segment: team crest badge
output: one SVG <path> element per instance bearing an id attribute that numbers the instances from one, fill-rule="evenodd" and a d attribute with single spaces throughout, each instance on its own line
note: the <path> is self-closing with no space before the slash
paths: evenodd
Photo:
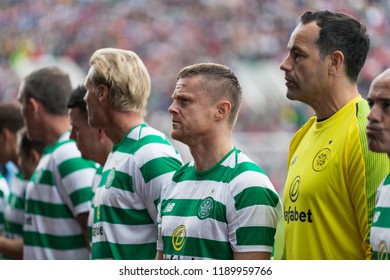
<path id="1" fill-rule="evenodd" d="M 312 163 L 312 167 L 314 171 L 319 172 L 325 169 L 327 166 L 329 162 L 331 157 L 331 153 L 330 149 L 326 148 L 324 148 L 318 152 L 314 158 Z"/>
<path id="2" fill-rule="evenodd" d="M 201 202 L 197 212 L 197 217 L 202 220 L 205 219 L 210 216 L 213 210 L 214 206 L 214 200 L 212 197 L 208 197 L 204 199 Z"/>
<path id="3" fill-rule="evenodd" d="M 116 172 L 115 168 L 112 168 L 109 173 L 107 177 L 107 179 L 105 185 L 106 188 L 110 188 L 112 183 L 114 180 L 115 176 L 115 172 Z"/>

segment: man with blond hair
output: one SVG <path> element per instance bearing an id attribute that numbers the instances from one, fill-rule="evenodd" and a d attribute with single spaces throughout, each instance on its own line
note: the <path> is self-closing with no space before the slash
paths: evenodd
<path id="1" fill-rule="evenodd" d="M 114 145 L 103 168 L 102 179 L 96 191 L 94 201 L 94 222 L 92 234 L 92 259 L 154 259 L 156 252 L 157 231 L 156 227 L 157 207 L 162 187 L 170 182 L 173 172 L 182 165 L 181 157 L 169 141 L 168 137 L 161 132 L 149 126 L 144 119 L 145 110 L 151 89 L 150 76 L 142 60 L 133 51 L 109 48 L 97 50 L 90 58 L 90 68 L 84 84 L 87 90 L 84 99 L 87 103 L 88 119 L 91 126 L 102 128 Z"/>

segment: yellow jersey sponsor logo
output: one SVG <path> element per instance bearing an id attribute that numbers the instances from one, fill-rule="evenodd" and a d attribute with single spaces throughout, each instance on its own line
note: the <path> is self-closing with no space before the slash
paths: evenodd
<path id="1" fill-rule="evenodd" d="M 383 240 L 379 243 L 378 248 L 378 260 L 388 260 L 388 255 L 389 253 L 387 245 L 385 241 Z"/>
<path id="2" fill-rule="evenodd" d="M 180 251 L 183 247 L 185 243 L 186 235 L 186 229 L 184 225 L 180 225 L 173 231 L 172 238 L 172 245 L 175 251 Z"/>
<path id="3" fill-rule="evenodd" d="M 290 186 L 289 191 L 289 197 L 292 202 L 296 202 L 298 198 L 299 194 L 299 188 L 301 179 L 300 176 L 296 176 Z"/>

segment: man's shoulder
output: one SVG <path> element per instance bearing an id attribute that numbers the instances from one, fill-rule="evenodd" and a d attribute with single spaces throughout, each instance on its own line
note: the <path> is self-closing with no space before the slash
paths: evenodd
<path id="1" fill-rule="evenodd" d="M 297 142 L 299 143 L 303 137 L 307 132 L 315 123 L 317 120 L 318 119 L 314 116 L 313 116 L 303 125 L 296 131 L 292 138 L 290 142 L 290 149 L 294 147 L 294 146 Z"/>
<path id="2" fill-rule="evenodd" d="M 58 157 L 63 158 L 78 157 L 82 156 L 76 145 L 75 141 L 71 140 L 67 140 L 65 141 L 59 142 L 52 146 L 51 149 L 46 153 L 51 157 L 56 158 Z"/>

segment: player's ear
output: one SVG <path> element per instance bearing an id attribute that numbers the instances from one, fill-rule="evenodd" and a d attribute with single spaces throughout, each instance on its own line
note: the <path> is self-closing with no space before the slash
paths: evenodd
<path id="1" fill-rule="evenodd" d="M 109 90 L 108 86 L 104 85 L 105 84 L 100 84 L 97 89 L 98 96 L 98 100 L 101 102 L 106 102 L 108 99 Z"/>
<path id="2" fill-rule="evenodd" d="M 343 53 L 339 51 L 335 51 L 330 55 L 329 68 L 329 74 L 333 75 L 337 75 L 341 70 L 344 64 L 344 60 L 345 58 Z"/>
<path id="3" fill-rule="evenodd" d="M 224 119 L 230 114 L 231 108 L 232 106 L 230 102 L 226 100 L 221 100 L 217 105 L 217 109 L 215 114 L 215 118 L 216 120 L 220 120 Z"/>
<path id="4" fill-rule="evenodd" d="M 26 105 L 31 107 L 33 112 L 36 113 L 40 110 L 41 104 L 39 101 L 34 98 L 29 98 L 27 103 L 29 103 Z"/>

